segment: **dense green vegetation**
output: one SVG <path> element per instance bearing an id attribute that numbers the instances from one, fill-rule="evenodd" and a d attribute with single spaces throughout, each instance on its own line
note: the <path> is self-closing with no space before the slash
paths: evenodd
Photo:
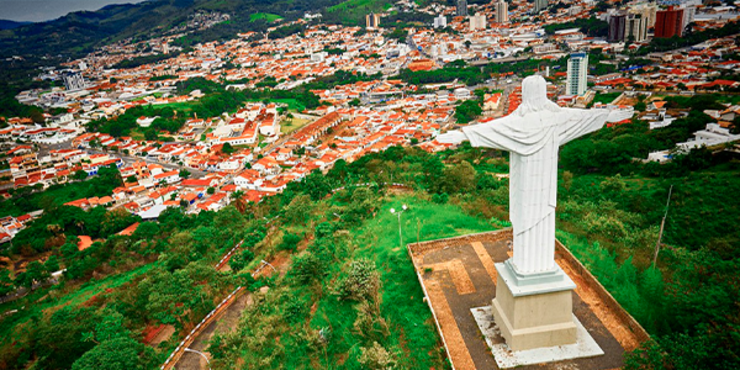
<path id="1" fill-rule="evenodd" d="M 592 102 L 592 104 L 598 104 L 596 103 L 606 104 L 610 104 L 615 99 L 622 94 L 619 92 L 613 92 L 611 93 L 598 93 L 594 98 Z"/>
<path id="2" fill-rule="evenodd" d="M 123 114 L 112 119 L 103 119 L 89 122 L 87 126 L 89 131 L 107 133 L 115 137 L 128 136 L 134 130 L 138 128 L 137 119 L 142 116 L 151 117 L 158 117 L 149 128 L 143 130 L 147 139 L 157 139 L 157 132 L 165 131 L 171 134 L 175 133 L 180 129 L 187 119 L 195 116 L 202 117 L 216 117 L 225 112 L 234 112 L 247 101 L 285 101 L 293 107 L 314 108 L 319 105 L 318 97 L 309 91 L 259 90 L 252 90 L 238 91 L 231 89 L 226 89 L 223 85 L 200 78 L 196 78 L 185 81 L 177 82 L 178 92 L 182 94 L 187 94 L 195 90 L 201 90 L 206 96 L 196 101 L 157 106 L 137 106 L 128 110 Z"/>
<path id="3" fill-rule="evenodd" d="M 339 3 L 341 0 L 273 0 L 249 2 L 234 0 L 156 0 L 132 4 L 110 5 L 94 12 L 88 11 L 75 12 L 51 21 L 26 25 L 8 30 L 0 30 L 0 51 L 5 55 L 20 55 L 30 58 L 64 55 L 63 61 L 67 57 L 78 57 L 92 51 L 93 48 L 109 41 L 116 41 L 131 37 L 135 40 L 144 40 L 151 36 L 160 35 L 165 31 L 186 23 L 189 17 L 199 11 L 212 11 L 230 14 L 231 19 L 185 37 L 175 45 L 182 46 L 190 46 L 197 43 L 231 38 L 239 32 L 255 31 L 260 32 L 265 31 L 270 25 L 270 17 L 257 17 L 253 19 L 253 15 L 262 13 L 276 15 L 289 20 L 295 20 L 301 17 L 308 11 L 316 12 Z"/>
<path id="4" fill-rule="evenodd" d="M 113 189 L 122 185 L 122 183 L 117 169 L 111 168 L 102 168 L 97 176 L 93 176 L 87 181 L 74 182 L 53 185 L 42 192 L 33 187 L 25 187 L 11 190 L 12 197 L 6 200 L 0 201 L 0 214 L 5 215 L 19 216 L 34 211 L 60 206 L 67 202 L 83 198 L 87 198 L 96 196 L 100 197 L 112 194 Z"/>
<path id="5" fill-rule="evenodd" d="M 205 212 L 196 217 L 186 216 L 178 209 L 172 209 L 163 214 L 159 223 L 142 223 L 132 236 L 116 236 L 113 229 L 101 234 L 105 239 L 80 252 L 76 249 L 74 236 L 61 237 L 62 245 L 50 245 L 53 254 L 67 269 L 64 283 L 53 287 L 47 292 L 35 291 L 27 298 L 34 302 L 48 293 L 52 294 L 38 303 L 22 308 L 21 301 L 5 304 L 3 308 L 19 308 L 20 312 L 5 318 L 0 326 L 4 338 L 12 338 L 12 342 L 5 340 L 0 350 L 0 363 L 7 369 L 21 369 L 31 363 L 44 368 L 60 368 L 86 369 L 93 364 L 107 362 L 107 369 L 152 368 L 159 365 L 178 340 L 178 336 L 173 337 L 156 352 L 140 343 L 141 333 L 148 326 L 173 325 L 180 334 L 193 322 L 198 321 L 236 284 L 252 284 L 250 276 L 216 272 L 211 264 L 245 232 L 245 220 L 233 207 L 216 214 Z M 101 280 L 93 277 L 124 272 Z M 107 218 L 113 213 L 102 211 Z M 41 219 L 35 223 L 53 222 Z"/>
<path id="6" fill-rule="evenodd" d="M 294 256 L 291 269 L 286 277 L 275 282 L 270 292 L 260 298 L 260 305 L 247 310 L 238 331 L 214 338 L 209 351 L 214 354 L 214 368 L 227 368 L 237 360 L 251 366 L 299 368 L 334 367 L 353 369 L 381 368 L 391 364 L 399 368 L 444 368 L 444 355 L 435 332 L 430 313 L 422 299 L 423 295 L 405 249 L 399 246 L 398 234 L 391 232 L 397 228 L 397 217 L 388 211 L 405 203 L 410 208 L 403 216 L 403 227 L 407 235 L 419 235 L 420 241 L 493 229 L 486 222 L 463 214 L 456 206 L 438 205 L 417 197 L 394 197 L 383 199 L 369 189 L 359 188 L 354 190 L 337 193 L 331 199 L 316 202 L 297 196 L 289 204 L 285 214 L 291 218 L 282 227 L 285 231 L 314 234 L 306 250 Z M 357 227 L 351 227 L 341 220 L 351 218 Z M 342 214 L 342 219 L 337 220 L 333 213 Z M 414 338 L 413 345 L 403 338 Z"/>
<path id="7" fill-rule="evenodd" d="M 370 13 L 381 13 L 386 7 L 390 6 L 389 1 L 383 0 L 347 0 L 327 8 L 323 13 L 324 23 L 333 24 L 342 24 L 348 26 L 365 26 L 365 16 Z"/>
<path id="8" fill-rule="evenodd" d="M 254 22 L 258 20 L 263 19 L 269 22 L 273 22 L 277 20 L 283 18 L 280 16 L 275 14 L 265 13 L 259 12 L 261 13 L 255 13 L 251 15 L 250 16 L 250 21 Z"/>
<path id="9" fill-rule="evenodd" d="M 482 113 L 482 109 L 478 101 L 472 100 L 467 100 L 458 105 L 455 109 L 455 117 L 458 123 L 466 124 L 478 117 Z"/>
<path id="10" fill-rule="evenodd" d="M 15 95 L 20 90 L 14 88 L 4 80 L 0 80 L 0 117 L 10 118 L 15 117 L 31 117 L 36 123 L 40 123 L 44 121 L 43 113 L 43 109 L 35 106 L 31 106 L 22 104 L 15 99 Z M 31 86 L 37 86 L 41 85 L 37 83 Z"/>

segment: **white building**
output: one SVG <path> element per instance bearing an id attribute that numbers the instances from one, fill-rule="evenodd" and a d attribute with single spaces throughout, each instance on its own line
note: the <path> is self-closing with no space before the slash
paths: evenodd
<path id="1" fill-rule="evenodd" d="M 541 11 L 546 9 L 548 6 L 548 0 L 535 0 L 534 3 L 534 4 L 533 12 L 536 14 L 540 13 Z"/>
<path id="2" fill-rule="evenodd" d="M 486 18 L 484 14 L 479 13 L 469 18 L 469 22 L 470 32 L 474 32 L 478 30 L 485 30 L 486 28 Z"/>
<path id="3" fill-rule="evenodd" d="M 581 95 L 585 94 L 587 87 L 588 58 L 588 54 L 583 52 L 578 52 L 576 53 L 572 53 L 568 62 L 567 71 L 566 95 Z"/>
<path id="4" fill-rule="evenodd" d="M 495 21 L 498 23 L 506 23 L 509 21 L 508 14 L 508 4 L 503 0 L 499 0 L 496 2 L 495 9 L 496 13 L 495 14 L 496 16 Z"/>
<path id="5" fill-rule="evenodd" d="M 718 123 L 709 123 L 704 130 L 701 130 L 694 133 L 694 137 L 688 141 L 683 143 L 678 143 L 677 146 L 682 151 L 687 152 L 693 149 L 705 146 L 712 146 L 735 141 L 740 140 L 740 135 L 732 135 L 727 128 L 722 128 Z"/>
<path id="6" fill-rule="evenodd" d="M 435 29 L 439 28 L 443 28 L 447 27 L 447 18 L 443 15 L 440 14 L 440 15 L 434 18 L 434 21 L 433 26 Z"/>

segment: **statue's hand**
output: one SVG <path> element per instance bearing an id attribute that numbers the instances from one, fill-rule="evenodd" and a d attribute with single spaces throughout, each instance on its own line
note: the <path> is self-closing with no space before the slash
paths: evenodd
<path id="1" fill-rule="evenodd" d="M 622 121 L 628 119 L 632 117 L 634 113 L 634 109 L 623 110 L 621 109 L 618 110 L 614 109 L 616 110 L 611 110 L 607 119 L 608 122 L 612 122 L 613 123 Z"/>
<path id="2" fill-rule="evenodd" d="M 458 144 L 469 139 L 467 137 L 462 131 L 449 131 L 449 132 L 437 136 L 436 139 L 437 142 L 445 144 Z"/>

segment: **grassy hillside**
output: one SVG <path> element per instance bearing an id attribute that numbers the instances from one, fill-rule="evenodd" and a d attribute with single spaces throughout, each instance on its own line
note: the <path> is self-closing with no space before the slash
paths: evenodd
<path id="1" fill-rule="evenodd" d="M 250 20 L 253 22 L 258 20 L 263 19 L 269 22 L 272 22 L 279 19 L 282 19 L 282 17 L 278 15 L 274 14 L 267 13 L 263 13 L 259 12 L 261 13 L 255 13 L 251 15 L 250 16 Z"/>
<path id="2" fill-rule="evenodd" d="M 327 22 L 334 22 L 352 26 L 358 25 L 363 26 L 365 25 L 365 15 L 372 13 L 376 13 L 381 12 L 391 6 L 391 2 L 384 0 L 347 0 L 326 9 L 325 16 Z"/>
<path id="3" fill-rule="evenodd" d="M 389 195 L 378 198 L 368 189 L 361 188 L 350 192 L 343 192 L 309 206 L 310 216 L 283 226 L 284 232 L 311 235 L 306 249 L 293 255 L 290 269 L 286 277 L 273 282 L 271 291 L 259 298 L 264 304 L 247 311 L 238 329 L 224 338 L 216 338 L 210 352 L 215 354 L 214 368 L 229 368 L 229 364 L 244 362 L 247 367 L 259 365 L 263 367 L 364 369 L 377 368 L 377 362 L 402 368 L 445 368 L 444 352 L 405 246 L 400 245 L 397 216 L 390 212 L 391 208 L 400 209 L 404 203 L 409 209 L 402 214 L 404 243 L 448 237 L 495 229 L 487 221 L 464 214 L 457 206 L 433 204 L 424 194 Z M 343 218 L 355 217 L 350 212 L 359 197 L 373 205 L 365 220 L 356 226 L 345 229 L 348 224 L 333 216 L 335 212 Z M 354 277 L 360 264 L 370 267 L 365 272 L 371 276 L 359 285 L 367 287 L 366 293 L 348 294 L 341 282 Z"/>

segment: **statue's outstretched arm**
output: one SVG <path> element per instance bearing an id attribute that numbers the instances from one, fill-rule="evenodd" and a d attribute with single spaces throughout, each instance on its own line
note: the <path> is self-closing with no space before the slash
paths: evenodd
<path id="1" fill-rule="evenodd" d="M 441 134 L 436 137 L 436 141 L 440 143 L 447 144 L 459 144 L 463 142 L 468 140 L 467 136 L 463 132 L 459 130 L 452 130 L 454 131 L 449 131 L 443 134 Z"/>
<path id="2" fill-rule="evenodd" d="M 460 130 L 449 131 L 436 137 L 436 140 L 441 143 L 459 144 L 463 141 L 470 141 L 473 147 L 483 147 L 502 150 L 512 151 L 511 146 L 506 144 L 511 141 L 504 134 L 500 132 L 499 127 L 504 127 L 510 119 L 509 116 L 506 116 L 487 123 L 472 125 L 465 127 Z"/>
<path id="3" fill-rule="evenodd" d="M 561 113 L 565 123 L 561 126 L 559 141 L 561 145 L 580 137 L 596 131 L 602 128 L 612 118 L 616 118 L 611 114 L 614 111 L 602 109 L 587 109 L 563 108 Z"/>

